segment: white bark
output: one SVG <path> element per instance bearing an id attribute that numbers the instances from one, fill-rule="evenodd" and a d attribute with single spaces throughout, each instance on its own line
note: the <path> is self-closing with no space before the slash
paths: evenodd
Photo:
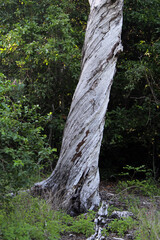
<path id="1" fill-rule="evenodd" d="M 122 20 L 122 14 L 123 0 L 89 0 L 90 4 L 90 14 L 87 27 L 83 51 L 81 74 L 77 87 L 74 94 L 70 110 L 65 127 L 61 150 L 60 156 L 56 167 L 51 176 L 46 180 L 35 185 L 35 188 L 46 189 L 50 189 L 53 195 L 54 199 L 56 198 L 61 207 L 69 210 L 69 212 L 82 212 L 89 208 L 92 208 L 100 203 L 99 190 L 99 175 L 98 162 L 100 149 L 104 126 L 105 115 L 107 108 L 112 83 L 115 72 L 118 53 L 122 50 L 121 40 Z"/>
<path id="2" fill-rule="evenodd" d="M 108 227 L 107 222 L 108 209 L 109 205 L 104 201 L 102 201 L 102 204 L 99 210 L 97 215 L 99 215 L 95 218 L 94 223 L 95 221 L 95 233 L 90 237 L 86 239 L 88 240 L 104 240 L 105 238 L 102 233 L 103 229 L 106 229 L 107 225 Z"/>

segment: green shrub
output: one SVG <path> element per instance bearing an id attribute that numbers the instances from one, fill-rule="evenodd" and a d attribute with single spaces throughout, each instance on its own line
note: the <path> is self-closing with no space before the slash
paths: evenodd
<path id="1" fill-rule="evenodd" d="M 78 233 L 82 233 L 88 237 L 89 236 L 93 234 L 94 232 L 94 225 L 95 225 L 93 221 L 93 220 L 95 217 L 95 212 L 91 211 L 86 215 L 83 214 L 77 217 L 76 221 L 74 221 L 72 226 L 71 229 L 74 232 Z"/>
<path id="2" fill-rule="evenodd" d="M 121 181 L 120 180 L 117 186 L 117 192 L 119 192 L 120 194 L 121 190 L 124 194 L 124 192 L 129 193 L 141 194 L 145 196 L 149 196 L 151 197 L 155 195 L 159 195 L 160 193 L 159 187 L 158 186 L 152 179 L 144 180 L 141 181 L 137 179 L 133 180 Z"/>
<path id="3" fill-rule="evenodd" d="M 129 230 L 134 228 L 136 226 L 137 222 L 130 217 L 126 217 L 128 218 L 118 219 L 113 220 L 111 223 L 110 222 L 108 226 L 110 231 L 115 232 L 119 235 L 117 236 L 119 236 L 123 237 L 125 233 Z"/>
<path id="4" fill-rule="evenodd" d="M 160 193 L 160 192 L 158 184 L 153 177 L 153 171 L 150 169 L 146 169 L 145 165 L 139 166 L 140 167 L 135 167 L 128 165 L 122 168 L 128 171 L 124 172 L 123 172 L 118 175 L 122 176 L 126 176 L 130 178 L 130 180 L 123 181 L 119 181 L 119 182 L 117 186 L 117 190 L 118 192 L 125 191 L 129 193 L 136 193 L 152 197 L 150 196 L 159 195 Z M 138 173 L 144 173 L 146 177 L 145 178 L 144 180 L 135 179 L 135 175 Z"/>
<path id="5" fill-rule="evenodd" d="M 42 117 L 39 112 L 39 105 L 31 105 L 23 93 L 23 84 L 19 83 L 20 82 L 14 83 L 10 81 L 6 80 L 5 76 L 2 73 L 0 76 L 0 172 L 1 180 L 0 182 L 1 194 L 5 192 L 17 190 L 20 188 L 29 186 L 31 181 L 30 181 L 32 177 L 39 173 L 40 169 L 43 168 L 43 164 L 48 165 L 51 161 L 51 159 L 54 159 L 53 153 L 57 149 L 52 149 L 47 145 L 46 137 L 43 133 L 43 127 L 48 117 Z"/>

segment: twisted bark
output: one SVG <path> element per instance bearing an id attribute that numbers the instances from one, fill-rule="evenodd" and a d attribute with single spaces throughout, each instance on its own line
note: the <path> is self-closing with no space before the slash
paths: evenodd
<path id="1" fill-rule="evenodd" d="M 75 91 L 66 124 L 64 132 L 61 150 L 57 165 L 51 176 L 44 181 L 36 184 L 34 189 L 46 190 L 50 190 L 53 197 L 53 201 L 57 201 L 61 208 L 67 209 L 69 213 L 83 212 L 90 208 L 99 205 L 100 201 L 99 192 L 99 173 L 98 164 L 100 148 L 103 134 L 105 115 L 108 105 L 111 86 L 116 69 L 116 65 L 118 53 L 122 50 L 121 40 L 122 20 L 122 14 L 123 0 L 89 0 L 90 6 L 90 13 L 87 26 L 83 50 L 81 72 L 79 82 Z"/>

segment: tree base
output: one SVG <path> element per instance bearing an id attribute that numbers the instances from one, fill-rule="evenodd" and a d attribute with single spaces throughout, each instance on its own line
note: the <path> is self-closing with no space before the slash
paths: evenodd
<path id="1" fill-rule="evenodd" d="M 69 215 L 75 216 L 81 213 L 83 213 L 90 209 L 92 210 L 97 209 L 100 203 L 99 188 L 99 171 L 97 171 L 96 175 L 91 172 L 87 174 L 83 173 L 81 176 L 81 172 L 78 176 L 77 174 L 77 179 L 75 179 L 74 183 L 76 183 L 78 178 L 79 180 L 77 184 L 66 184 L 69 179 L 68 180 L 63 176 L 59 175 L 61 179 L 56 179 L 56 169 L 51 176 L 47 179 L 43 181 L 37 183 L 32 187 L 31 191 L 32 195 L 36 196 L 37 195 L 44 197 L 49 203 L 51 203 L 53 208 L 57 210 L 62 209 L 66 211 Z"/>

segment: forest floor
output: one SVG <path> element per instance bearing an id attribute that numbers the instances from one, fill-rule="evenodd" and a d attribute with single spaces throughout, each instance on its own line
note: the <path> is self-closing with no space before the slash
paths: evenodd
<path id="1" fill-rule="evenodd" d="M 122 240 L 128 240 L 132 239 L 141 240 L 160 240 L 160 196 L 146 196 L 137 189 L 132 191 L 135 186 L 130 187 L 117 192 L 117 183 L 113 182 L 109 182 L 103 181 L 100 185 L 100 191 L 101 199 L 109 203 L 109 207 L 111 211 L 117 210 L 120 211 L 128 211 L 133 213 L 133 218 L 137 223 L 130 228 L 126 229 L 127 227 L 127 221 L 124 226 L 121 220 L 118 223 L 118 218 L 114 229 L 112 229 L 116 231 L 110 231 L 105 238 L 107 240 L 117 239 Z M 67 233 L 62 235 L 61 240 L 85 240 L 88 238 L 82 234 L 71 233 Z M 156 215 L 158 212 L 158 216 Z"/>
<path id="2" fill-rule="evenodd" d="M 61 210 L 54 209 L 51 203 L 51 199 L 43 199 L 40 197 L 33 197 L 30 193 L 23 191 L 13 197 L 10 195 L 6 195 L 6 198 L 2 198 L 0 204 L 0 239 L 5 240 L 17 239 L 36 240 L 58 239 L 63 240 L 85 240 L 94 234 L 95 219 L 98 224 L 96 228 L 103 227 L 102 236 L 103 234 L 105 240 L 160 240 L 160 182 L 158 183 L 149 178 L 145 180 L 131 179 L 133 180 L 125 180 L 118 182 L 101 181 L 100 190 L 101 199 L 108 205 L 108 214 L 100 219 L 97 219 L 98 215 L 97 211 L 89 211 L 76 217 L 72 217 Z M 114 211 L 121 213 L 125 211 L 130 212 L 129 217 L 119 216 Z M 99 237 L 95 240 L 102 240 Z"/>

